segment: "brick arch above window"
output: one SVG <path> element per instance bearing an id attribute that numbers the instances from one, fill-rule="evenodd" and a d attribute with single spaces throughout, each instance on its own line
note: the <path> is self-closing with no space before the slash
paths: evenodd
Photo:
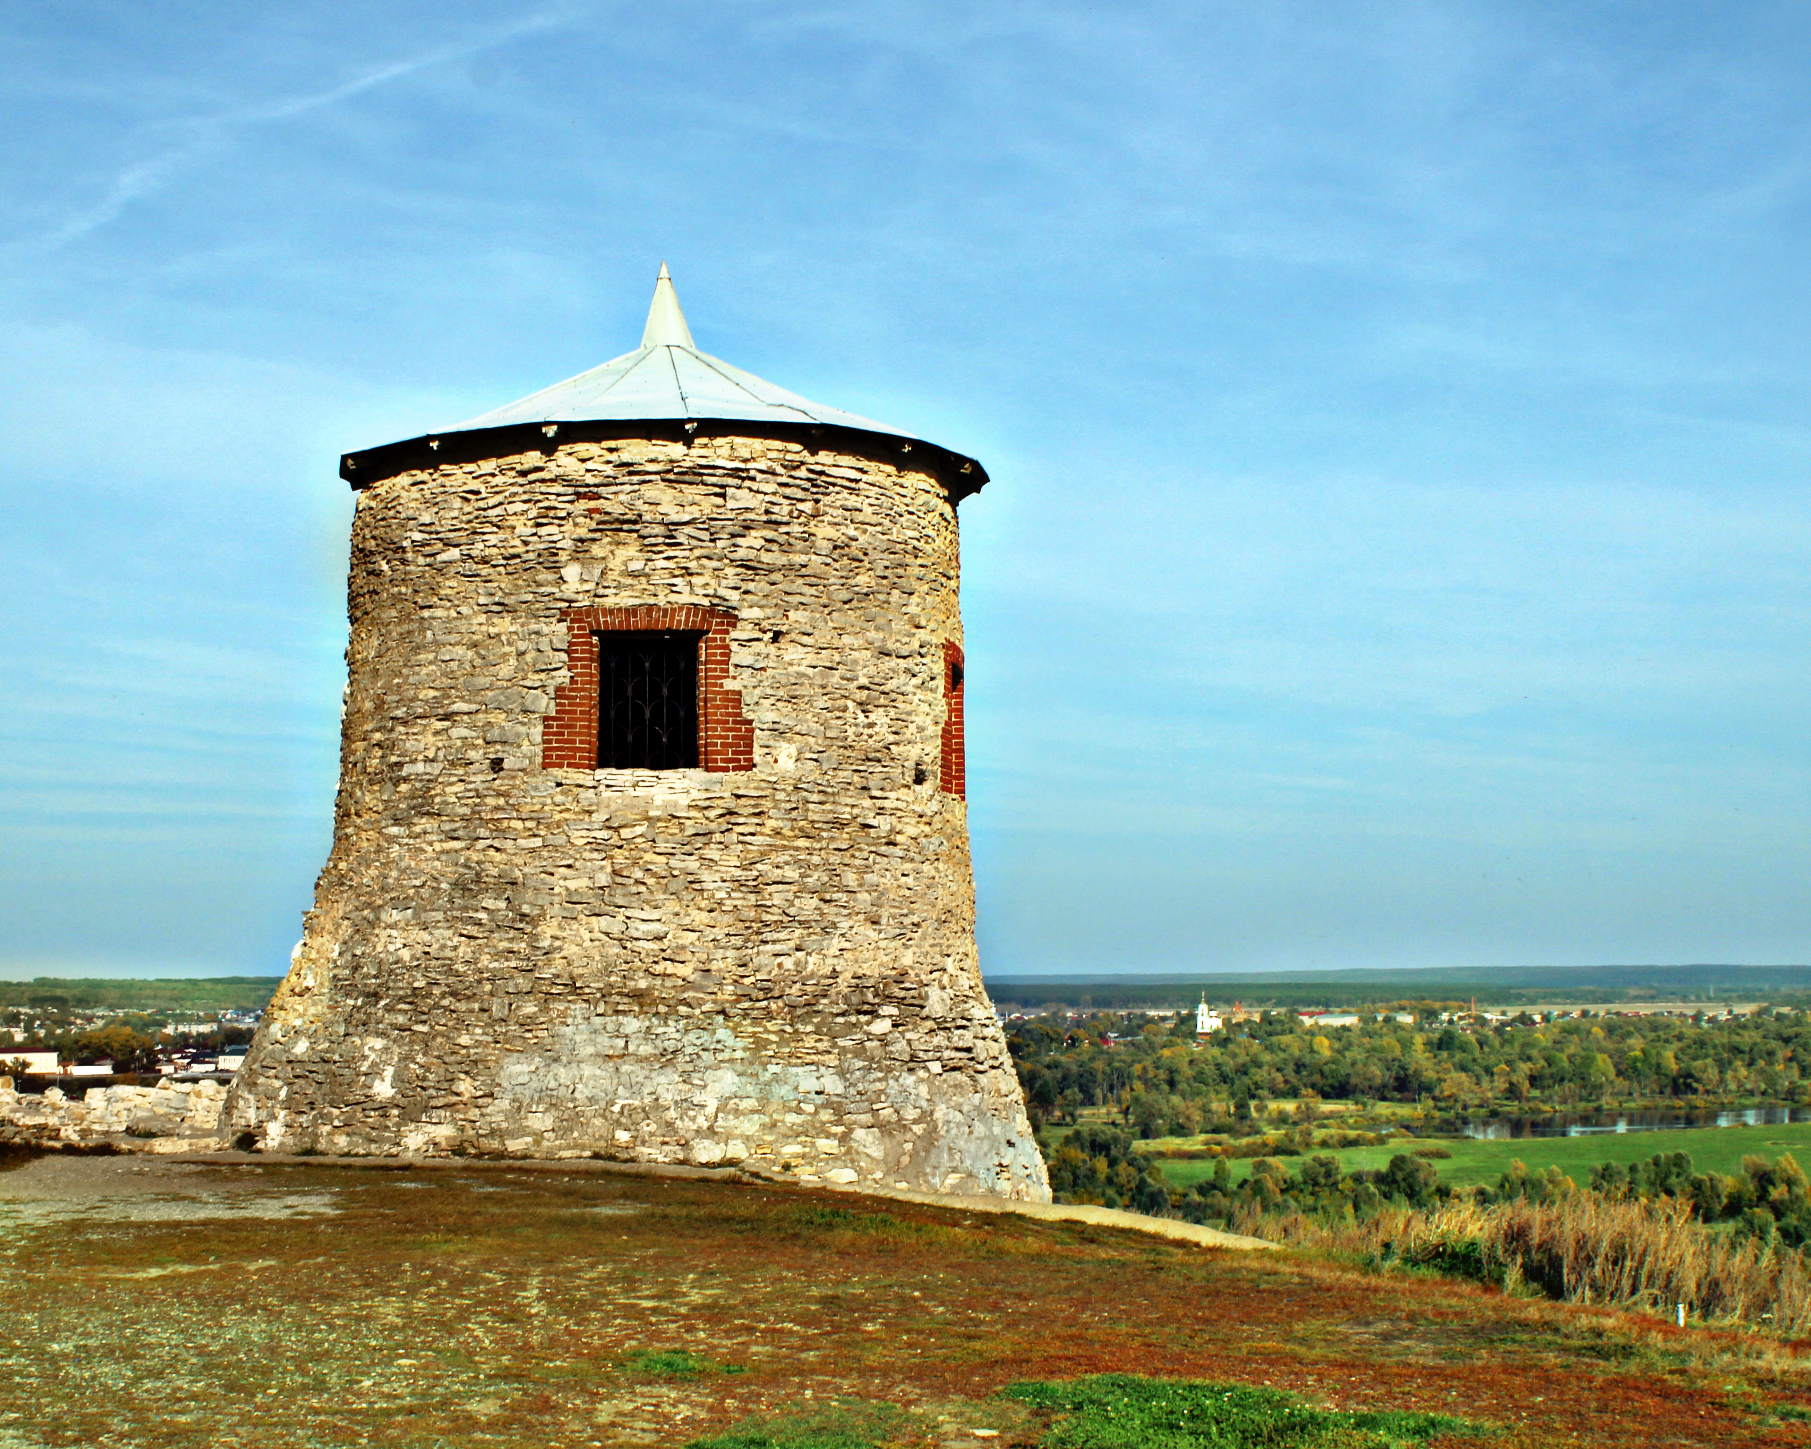
<path id="1" fill-rule="evenodd" d="M 698 669 L 698 758 L 701 769 L 719 774 L 754 769 L 754 728 L 743 713 L 741 690 L 729 688 L 730 635 L 738 621 L 734 612 L 698 606 L 594 606 L 563 611 L 561 617 L 568 627 L 568 680 L 555 689 L 553 713 L 544 721 L 542 760 L 543 768 L 597 769 L 599 737 L 599 663 L 597 634 L 622 631 L 695 633 L 700 635 Z"/>

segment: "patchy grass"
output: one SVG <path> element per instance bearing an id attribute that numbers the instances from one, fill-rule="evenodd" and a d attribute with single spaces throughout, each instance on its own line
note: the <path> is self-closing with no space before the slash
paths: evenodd
<path id="1" fill-rule="evenodd" d="M 630 1355 L 619 1365 L 625 1373 L 637 1378 L 693 1378 L 710 1373 L 740 1373 L 745 1371 L 744 1366 L 719 1364 L 686 1350 L 667 1350 L 663 1351 L 641 1351 Z"/>
<path id="2" fill-rule="evenodd" d="M 1007 1384 L 1057 1384 L 1128 1373 L 1290 1393 L 1352 1434 L 1407 1436 L 1421 1421 L 1364 1421 L 1363 1414 L 1439 1415 L 1502 1427 L 1492 1449 L 1561 1445 L 1720 1445 L 1754 1439 L 1811 1446 L 1811 1425 L 1791 1415 L 1811 1403 L 1804 1355 L 1776 1342 L 1507 1296 L 1475 1285 L 1362 1273 L 1307 1256 L 1226 1254 L 1112 1229 L 788 1189 L 624 1176 L 594 1169 L 351 1170 L 327 1164 L 183 1166 L 158 1159 L 45 1157 L 0 1175 L 0 1445 L 20 1437 L 34 1448 L 215 1449 L 222 1435 L 279 1449 L 365 1444 L 377 1449 L 500 1449 L 749 1442 L 824 1449 L 838 1434 L 905 1449 L 1030 1444 L 1056 1428 L 1057 1411 L 998 1395 Z"/>
<path id="3" fill-rule="evenodd" d="M 922 1420 L 892 1405 L 845 1400 L 808 1411 L 752 1419 L 724 1434 L 694 1441 L 687 1449 L 884 1449 L 908 1436 L 923 1441 Z"/>
<path id="4" fill-rule="evenodd" d="M 1338 1413 L 1317 1409 L 1286 1392 L 1243 1385 L 1154 1379 L 1129 1375 L 1099 1375 L 1068 1382 L 1024 1382 L 1007 1385 L 999 1394 L 1032 1410 L 1009 1442 L 1044 1449 L 1419 1449 L 1436 1436 L 1473 1436 L 1490 1431 L 1449 1415 L 1395 1411 Z M 890 1405 L 843 1401 L 805 1412 L 752 1419 L 725 1434 L 695 1441 L 688 1449 L 896 1449 L 948 1441 L 951 1432 L 974 1443 L 975 1428 L 954 1427 Z M 980 1430 L 987 1438 L 1000 1438 L 1000 1430 Z"/>
<path id="5" fill-rule="evenodd" d="M 1449 1415 L 1395 1411 L 1338 1413 L 1315 1409 L 1289 1393 L 1237 1384 L 1168 1381 L 1129 1375 L 1101 1375 L 1066 1383 L 1033 1382 L 1010 1385 L 1004 1394 L 1055 1414 L 1054 1423 L 1036 1442 L 1051 1449 L 1398 1449 L 1425 1444 L 1432 1436 L 1477 1435 L 1486 1429 Z"/>

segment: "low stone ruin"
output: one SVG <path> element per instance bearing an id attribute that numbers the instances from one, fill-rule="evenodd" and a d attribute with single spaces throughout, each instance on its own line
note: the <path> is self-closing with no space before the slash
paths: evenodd
<path id="1" fill-rule="evenodd" d="M 165 1078 L 154 1087 L 114 1086 L 92 1088 L 73 1098 L 54 1086 L 41 1094 L 16 1092 L 8 1079 L 0 1078 L 0 1147 L 21 1146 L 57 1149 L 107 1146 L 120 1149 L 164 1153 L 217 1150 L 223 1145 L 217 1134 L 226 1087 L 214 1081 L 180 1082 Z"/>

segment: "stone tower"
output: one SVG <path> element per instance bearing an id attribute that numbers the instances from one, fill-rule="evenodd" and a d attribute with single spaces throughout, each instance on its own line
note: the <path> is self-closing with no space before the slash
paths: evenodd
<path id="1" fill-rule="evenodd" d="M 1006 1048 L 977 971 L 963 773 L 963 664 L 956 503 L 987 480 L 975 461 L 777 388 L 696 349 L 663 266 L 640 349 L 449 431 L 345 456 L 341 472 L 357 492 L 349 581 L 350 645 L 334 844 L 292 964 L 231 1092 L 223 1130 L 277 1150 L 394 1155 L 486 1154 L 752 1165 L 816 1181 L 1048 1200 L 1048 1186 Z"/>

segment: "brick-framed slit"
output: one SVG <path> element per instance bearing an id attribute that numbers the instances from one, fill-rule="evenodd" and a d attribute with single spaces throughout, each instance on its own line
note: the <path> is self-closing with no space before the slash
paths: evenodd
<path id="1" fill-rule="evenodd" d="M 946 793 L 966 799 L 964 692 L 965 676 L 964 652 L 960 644 L 947 640 L 943 644 L 943 682 L 945 702 L 945 715 L 941 731 L 939 787 Z"/>
<path id="2" fill-rule="evenodd" d="M 733 612 L 699 606 L 595 606 L 567 610 L 560 615 L 568 630 L 568 680 L 555 689 L 553 713 L 543 722 L 542 764 L 544 768 L 599 769 L 601 680 L 599 636 L 617 634 L 691 636 L 696 639 L 696 767 L 717 774 L 754 769 L 754 729 L 742 711 L 742 691 L 728 687 L 731 633 L 738 620 Z"/>

